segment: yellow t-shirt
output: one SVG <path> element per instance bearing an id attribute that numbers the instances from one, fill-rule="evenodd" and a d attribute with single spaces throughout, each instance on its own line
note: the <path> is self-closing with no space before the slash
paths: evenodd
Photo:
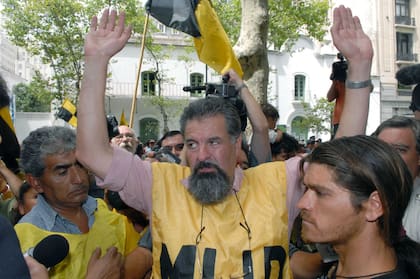
<path id="1" fill-rule="evenodd" d="M 195 200 L 180 181 L 183 177 L 188 177 L 190 170 L 169 164 L 153 164 L 153 202 L 152 225 L 153 253 L 153 278 L 179 277 L 192 278 L 225 278 L 242 275 L 252 270 L 253 278 L 291 278 L 289 266 L 288 251 L 288 214 L 286 204 L 286 174 L 284 161 L 264 164 L 244 171 L 244 176 L 240 190 L 237 194 L 238 202 L 234 194 L 230 195 L 221 203 L 203 206 Z M 249 226 L 252 238 L 248 241 L 248 233 L 240 223 L 245 224 L 245 220 Z M 200 230 L 203 230 L 198 245 L 196 241 Z"/>
<path id="2" fill-rule="evenodd" d="M 73 278 L 84 278 L 86 274 L 88 262 L 94 250 L 99 246 L 102 250 L 102 254 L 105 254 L 107 249 L 112 246 L 117 247 L 119 252 L 126 255 L 133 251 L 137 246 L 139 238 L 139 234 L 135 231 L 133 226 L 126 217 L 120 214 L 110 211 L 103 200 L 97 198 L 98 207 L 95 213 L 95 221 L 88 233 L 80 234 L 73 234 L 52 232 L 41 229 L 29 223 L 20 223 L 14 226 L 20 242 L 22 252 L 24 253 L 34 246 L 47 236 L 53 234 L 57 234 L 61 235 L 67 239 L 69 243 L 69 253 L 63 261 L 50 269 L 49 274 L 50 278 L 64 279 Z"/>

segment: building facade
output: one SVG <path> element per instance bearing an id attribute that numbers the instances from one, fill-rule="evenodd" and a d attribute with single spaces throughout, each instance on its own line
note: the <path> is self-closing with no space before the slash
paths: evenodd
<path id="1" fill-rule="evenodd" d="M 159 138 L 165 129 L 179 129 L 178 118 L 187 102 L 204 96 L 204 91 L 198 90 L 191 92 L 182 91 L 182 87 L 202 85 L 207 82 L 212 83 L 221 83 L 221 77 L 216 73 L 198 60 L 190 38 L 157 22 L 158 32 L 155 36 L 155 42 L 162 50 L 153 52 L 146 50 L 139 70 L 140 42 L 139 38 L 133 38 L 122 51 L 113 58 L 109 67 L 110 77 L 108 81 L 105 104 L 107 113 L 115 115 L 118 120 L 123 112 L 127 120 L 133 119 L 133 127 L 144 142 L 150 138 Z M 371 94 L 370 109 L 367 131 L 369 135 L 384 120 L 394 115 L 413 115 L 408 108 L 411 98 L 411 87 L 404 87 L 398 84 L 395 78 L 395 72 L 401 67 L 417 63 L 417 55 L 420 51 L 419 39 L 419 31 L 416 25 L 416 19 L 420 18 L 420 8 L 417 0 L 331 0 L 331 8 L 341 4 L 352 8 L 354 14 L 359 16 L 365 31 L 372 40 L 375 54 L 372 71 L 372 78 L 375 88 Z M 309 131 L 298 131 L 294 124 L 305 116 L 302 101 L 313 104 L 319 99 L 326 96 L 330 83 L 331 64 L 336 60 L 337 51 L 332 44 L 331 36 L 328 32 L 323 41 L 318 42 L 303 36 L 298 40 L 290 52 L 268 51 L 270 65 L 268 95 L 268 101 L 279 109 L 280 117 L 278 124 L 300 139 L 305 139 L 313 134 Z M 16 128 L 20 140 L 28 134 L 28 130 L 40 125 L 63 124 L 49 113 L 42 123 L 40 114 L 28 116 L 23 113 L 17 113 Z M 26 80 L 30 80 L 22 69 L 27 68 L 22 61 L 32 62 L 27 58 L 19 60 L 22 66 L 16 66 L 14 75 Z M 329 139 L 329 134 L 315 135 L 324 139 Z M 166 102 L 159 101 L 158 96 L 165 97 Z M 35 122 L 25 125 L 19 120 Z M 332 8 L 328 15 L 332 20 Z M 137 100 L 133 107 L 133 99 Z"/>
<path id="2" fill-rule="evenodd" d="M 402 115 L 411 116 L 412 112 L 408 109 L 411 99 L 411 86 L 403 86 L 399 84 L 395 78 L 396 72 L 402 67 L 418 63 L 418 55 L 420 52 L 420 43 L 419 41 L 420 31 L 416 24 L 420 21 L 420 5 L 418 0 L 383 0 L 378 2 L 377 9 L 378 16 L 377 25 L 377 61 L 380 74 L 381 88 L 381 120 L 384 120 L 394 115 Z"/>

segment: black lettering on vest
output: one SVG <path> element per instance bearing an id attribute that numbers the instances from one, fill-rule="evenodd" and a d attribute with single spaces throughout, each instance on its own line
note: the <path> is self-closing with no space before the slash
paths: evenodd
<path id="1" fill-rule="evenodd" d="M 253 279 L 253 264 L 252 260 L 251 251 L 247 250 L 245 252 L 244 250 L 242 255 L 243 265 L 243 269 L 244 279 Z"/>
<path id="2" fill-rule="evenodd" d="M 205 248 L 204 254 L 203 265 L 203 278 L 214 278 L 215 261 L 216 257 L 216 249 L 209 248 Z"/>
<path id="3" fill-rule="evenodd" d="M 271 272 L 271 261 L 276 261 L 279 263 L 280 269 L 278 279 L 282 278 L 282 275 L 287 255 L 285 249 L 281 246 L 272 246 L 270 247 L 264 247 L 264 256 L 265 274 L 265 278 L 270 278 Z"/>
<path id="4" fill-rule="evenodd" d="M 196 257 L 196 245 L 184 245 L 177 256 L 174 265 L 171 262 L 167 248 L 166 244 L 162 244 L 160 260 L 161 274 L 161 278 L 169 278 L 173 279 L 184 278 L 182 279 L 190 278 L 194 278 L 194 272 Z M 215 266 L 216 250 L 209 248 L 205 248 L 204 255 L 202 263 L 202 268 L 203 278 L 214 278 L 214 270 Z"/>
<path id="5" fill-rule="evenodd" d="M 161 278 L 175 278 L 173 279 L 182 278 L 193 278 L 194 272 L 194 268 L 196 248 L 194 245 L 190 245 L 182 246 L 181 250 L 176 259 L 174 265 L 172 265 L 166 245 L 162 243 L 162 247 L 160 259 L 161 274 Z"/>

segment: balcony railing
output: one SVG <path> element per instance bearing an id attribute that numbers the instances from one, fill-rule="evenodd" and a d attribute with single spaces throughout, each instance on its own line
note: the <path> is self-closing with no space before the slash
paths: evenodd
<path id="1" fill-rule="evenodd" d="M 396 16 L 395 19 L 395 24 L 411 26 L 415 26 L 415 18 L 413 17 L 400 16 Z"/>
<path id="2" fill-rule="evenodd" d="M 181 89 L 187 85 L 172 84 L 161 84 L 161 96 L 171 98 L 183 98 L 200 97 L 204 96 L 204 92 L 201 93 L 197 92 L 194 93 L 190 92 L 186 92 Z M 132 97 L 134 93 L 135 87 L 135 83 L 112 83 L 108 85 L 107 91 L 107 95 L 115 97 Z M 143 93 L 141 89 L 141 84 L 138 89 L 137 96 L 138 98 L 142 97 L 151 96 L 157 96 L 159 93 L 157 85 L 154 94 L 147 93 Z"/>
<path id="3" fill-rule="evenodd" d="M 397 60 L 400 61 L 404 61 L 417 62 L 418 58 L 418 55 L 414 53 L 397 53 Z"/>

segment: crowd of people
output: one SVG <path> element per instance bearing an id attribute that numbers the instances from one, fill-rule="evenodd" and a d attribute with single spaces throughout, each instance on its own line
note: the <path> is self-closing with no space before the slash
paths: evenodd
<path id="1" fill-rule="evenodd" d="M 1 278 L 287 278 L 418 278 L 420 273 L 420 205 L 419 201 L 420 125 L 417 119 L 399 116 L 384 121 L 371 136 L 365 135 L 371 86 L 370 75 L 373 56 L 372 43 L 363 30 L 359 20 L 348 8 L 341 6 L 335 9 L 331 34 L 335 46 L 347 60 L 344 101 L 333 139 L 325 143 L 311 138 L 305 151 L 294 137 L 275 127 L 280 114 L 272 105 L 258 104 L 246 85 L 234 70 L 223 73 L 229 84 L 235 87 L 246 108 L 253 135 L 248 140 L 236 107 L 222 98 L 206 98 L 194 101 L 185 107 L 180 119 L 180 129 L 166 132 L 159 140 L 148 141 L 143 148 L 133 128 L 122 125 L 111 137 L 107 126 L 104 100 L 108 62 L 123 47 L 131 36 L 131 27 L 125 25 L 125 13 L 105 10 L 100 19 L 94 17 L 85 40 L 85 67 L 79 102 L 77 130 L 55 126 L 36 129 L 21 143 L 20 165 L 23 176 L 18 176 L 0 161 L 0 210 L 0 252 L 4 254 L 0 267 Z M 35 255 L 35 249 L 50 236 L 64 237 L 69 249 L 62 259 L 49 265 Z"/>

